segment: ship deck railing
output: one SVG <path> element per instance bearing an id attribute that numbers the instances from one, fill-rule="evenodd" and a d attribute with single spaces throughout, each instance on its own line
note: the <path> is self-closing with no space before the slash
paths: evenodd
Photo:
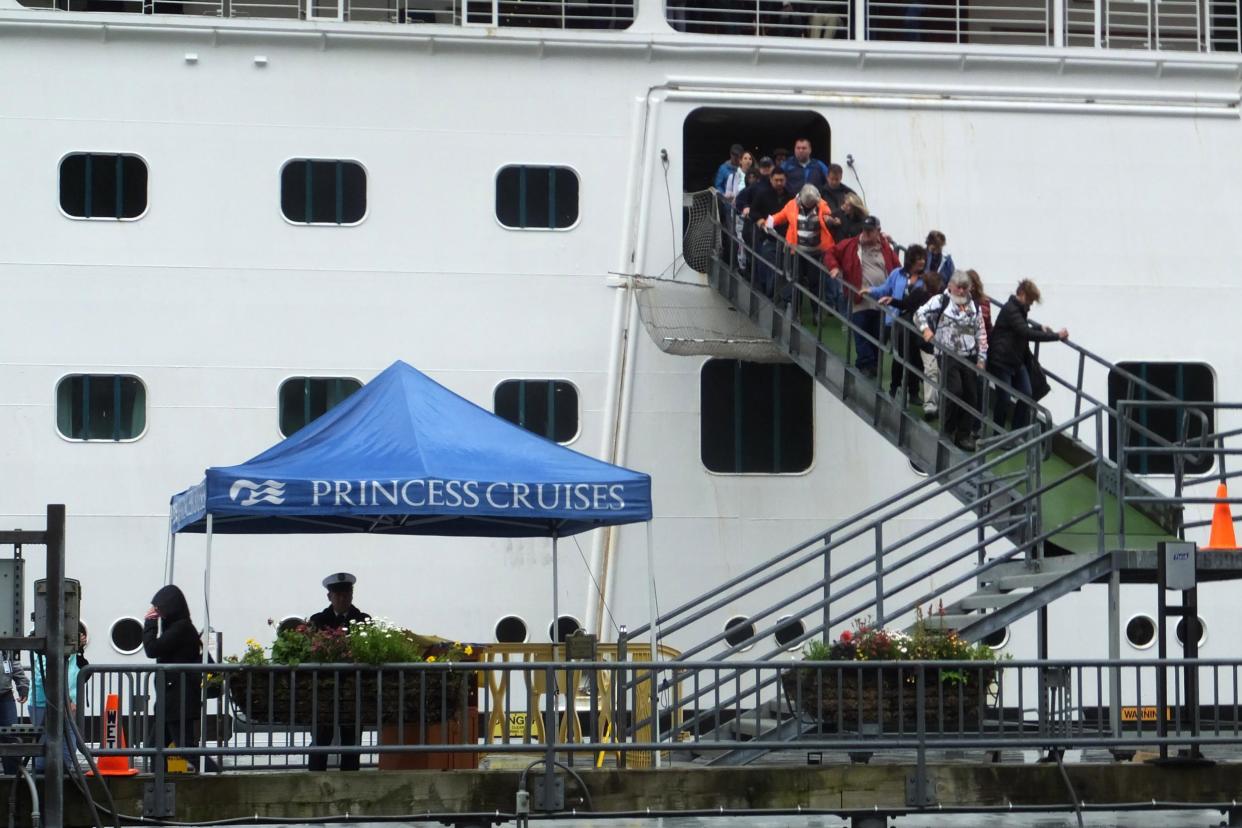
<path id="1" fill-rule="evenodd" d="M 956 750 L 1042 750 L 1224 747 L 1242 745 L 1242 659 L 871 661 L 803 661 L 793 656 L 783 661 L 633 661 L 426 663 L 383 665 L 90 665 L 79 678 L 79 718 L 89 709 L 101 710 L 109 693 L 120 696 L 119 723 L 128 740 L 104 746 L 99 732 L 78 721 L 91 757 L 125 756 L 141 771 L 163 774 L 169 757 L 211 757 L 223 766 L 262 771 L 302 768 L 309 753 L 354 753 L 373 765 L 390 753 L 474 757 L 492 754 L 544 755 L 579 766 L 648 767 L 744 750 L 803 755 L 809 750 L 839 753 Z M 204 702 L 205 740 L 192 747 L 163 744 L 164 712 L 150 691 L 170 674 L 200 677 L 209 673 L 284 701 L 312 718 L 308 728 L 335 726 L 370 735 L 356 745 L 317 745 L 282 734 L 227 729 L 224 724 L 254 704 L 236 690 Z M 770 688 L 752 704 L 726 698 L 739 683 Z M 1116 728 L 1108 702 L 1114 682 L 1122 688 L 1121 728 Z M 352 688 L 390 686 L 363 705 Z M 697 687 L 719 686 L 692 707 L 683 703 Z M 650 717 L 654 708 L 657 729 L 625 726 Z M 725 673 L 736 677 L 727 687 L 714 681 Z M 695 719 L 693 713 L 708 710 L 712 720 Z M 620 685 L 633 688 L 623 695 L 609 692 Z M 315 698 L 298 698 L 292 684 Z M 433 681 L 439 689 L 429 698 L 427 688 Z M 473 758 L 458 767 L 477 766 Z"/>
<path id="2" fill-rule="evenodd" d="M 899 3 L 888 0 L 801 0 L 788 4 L 766 0 L 667 0 L 662 6 L 657 30 L 686 35 L 688 41 L 723 38 L 756 38 L 786 43 L 790 40 L 880 42 L 1031 47 L 1082 47 L 1099 49 L 1238 54 L 1242 38 L 1242 17 L 1237 0 L 1164 0 L 1158 3 L 1106 0 L 1083 3 L 1072 0 L 958 0 L 954 2 Z M 502 29 L 533 29 L 619 32 L 659 18 L 639 16 L 641 0 L 19 0 L 27 8 L 71 11 L 234 18 L 432 25 Z"/>

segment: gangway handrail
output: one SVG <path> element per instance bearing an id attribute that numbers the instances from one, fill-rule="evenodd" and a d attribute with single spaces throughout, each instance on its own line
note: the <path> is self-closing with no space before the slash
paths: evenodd
<path id="1" fill-rule="evenodd" d="M 978 469 L 980 461 L 976 458 L 965 458 L 943 470 L 928 476 L 908 487 L 834 524 L 828 529 L 783 551 L 772 558 L 749 569 L 717 586 L 712 594 L 734 587 L 813 545 L 826 540 L 857 521 L 875 517 L 876 510 L 886 509 L 924 489 L 934 487 L 941 490 L 949 486 L 941 484 L 963 470 Z M 702 595 L 660 615 L 655 620 L 662 630 L 667 621 L 690 609 L 703 606 Z M 651 630 L 649 621 L 627 632 L 628 637 L 634 638 Z M 1021 447 L 1008 450 L 1002 459 L 1008 459 L 1026 449 Z M 1036 427 L 1032 424 L 1010 434 L 1028 433 Z M 1004 460 L 987 461 L 989 466 L 995 465 Z M 882 519 L 890 519 L 894 514 L 885 514 Z"/>
<path id="2" fill-rule="evenodd" d="M 737 270 L 733 251 L 744 249 L 753 257 L 752 261 L 761 261 L 787 282 L 791 290 L 791 324 L 800 324 L 800 308 L 803 301 L 812 303 L 817 326 L 815 333 L 817 340 L 822 340 L 823 322 L 826 313 L 840 322 L 852 336 L 846 339 L 846 362 L 850 359 L 853 349 L 853 336 L 859 336 L 874 345 L 879 353 L 887 353 L 891 359 L 924 383 L 932 383 L 920 363 L 912 363 L 889 342 L 875 336 L 852 320 L 852 311 L 858 303 L 873 303 L 883 316 L 891 315 L 892 323 L 920 341 L 923 335 L 914 324 L 895 313 L 889 314 L 886 309 L 864 291 L 831 276 L 821 260 L 788 244 L 784 238 L 768 230 L 764 231 L 776 244 L 784 259 L 796 263 L 803 260 L 818 276 L 819 291 L 812 292 L 800 283 L 796 274 L 791 278 L 788 269 L 768 261 L 737 229 L 723 224 L 720 216 L 732 214 L 721 193 L 713 188 L 708 191 L 719 208 L 709 211 L 710 222 L 731 241 L 731 269 Z M 1034 413 L 1032 420 L 1050 426 L 1054 420 L 1049 410 L 1028 395 L 991 375 L 971 360 L 952 352 L 937 349 L 937 353 L 962 367 L 979 382 L 989 383 L 1002 389 L 1019 404 L 1028 405 Z M 970 404 L 947 388 L 943 375 L 935 383 L 938 394 L 964 410 L 983 425 L 989 424 L 988 404 L 989 396 L 985 394 L 978 404 Z M 837 282 L 850 299 L 846 314 L 826 303 L 822 297 L 828 281 Z M 877 385 L 882 382 L 883 359 L 877 361 Z M 902 383 L 899 401 L 906 408 L 906 384 Z M 750 285 L 754 289 L 756 269 L 751 266 Z"/>
<path id="3" fill-rule="evenodd" d="M 800 621 L 823 612 L 824 621 L 759 657 L 765 660 L 779 658 L 790 646 L 799 644 L 869 610 L 876 609 L 875 623 L 880 626 L 913 610 L 947 589 L 954 588 L 1030 550 L 1038 550 L 1046 540 L 1094 516 L 1098 531 L 1102 531 L 1103 509 L 1098 498 L 1095 503 L 1049 530 L 1037 527 L 1021 542 L 1010 539 L 1008 531 L 995 531 L 990 537 L 982 531 L 996 519 L 985 512 L 939 540 L 945 544 L 980 530 L 979 541 L 894 584 L 885 579 L 937 549 L 933 543 L 884 566 L 883 556 L 909 543 L 909 538 L 878 550 L 874 570 L 831 592 L 828 579 L 805 583 L 795 594 L 782 597 L 778 602 L 745 618 L 747 625 L 773 616 L 782 608 L 822 590 L 824 598 L 785 617 L 712 655 L 713 661 L 731 657 L 762 639 L 792 618 Z M 924 593 L 889 613 L 880 609 L 885 598 L 897 596 L 920 581 L 973 555 L 979 555 L 980 565 Z M 1073 469 L 1054 480 L 1035 484 L 1020 498 L 1006 505 L 1006 510 L 1014 515 L 1015 526 L 1026 519 L 1021 509 L 1082 473 L 1082 467 Z M 815 557 L 828 557 L 834 549 L 849 541 L 840 537 L 775 573 L 766 573 L 770 581 L 814 561 Z M 869 586 L 876 586 L 876 598 L 864 598 L 834 616 L 827 612 L 828 605 Z M 681 698 L 683 705 L 738 678 L 729 670 L 714 681 Z M 661 629 L 661 634 L 686 626 L 718 608 L 708 601 L 708 595 L 693 603 L 700 609 L 669 630 Z M 728 636 L 726 630 L 683 652 L 678 660 L 690 661 Z M 1073 427 L 1071 421 L 1050 432 L 1037 435 L 1011 452 L 1029 451 L 1035 443 L 1052 439 L 1059 432 Z M 1008 539 L 1014 547 L 990 560 L 982 560 L 982 553 L 991 545 Z M 831 576 L 833 585 L 872 563 L 865 558 Z M 864 531 L 872 531 L 892 518 L 890 514 L 873 519 Z M 1097 409 L 1083 416 L 1102 416 Z M 1095 457 L 1082 466 L 1100 462 Z M 969 503 L 959 513 L 971 511 Z"/>
<path id="4" fill-rule="evenodd" d="M 1060 341 L 1078 355 L 1078 383 L 1071 383 L 1059 374 L 1041 364 L 1045 376 L 1071 392 L 1075 396 L 1073 417 L 1081 413 L 1085 404 L 1102 406 L 1114 417 L 1119 416 L 1115 407 L 1087 392 L 1084 387 L 1085 365 L 1089 361 L 1125 379 L 1132 388 L 1136 386 L 1164 401 L 1188 405 L 1190 401 L 1180 400 L 1157 386 L 1120 367 L 1076 341 L 1067 337 Z M 928 381 L 921 364 L 910 364 L 892 344 L 892 339 L 886 343 L 862 329 L 794 280 L 791 289 L 816 303 L 821 321 L 825 309 L 842 322 L 852 334 L 861 336 L 922 381 Z M 987 384 L 1000 388 L 1018 404 L 1025 404 L 1033 410 L 1033 420 L 1050 425 L 1056 421 L 1048 408 L 985 370 L 980 371 L 974 363 L 955 354 L 938 350 Z M 710 212 L 710 221 L 735 244 L 747 250 L 748 254 L 761 260 L 779 275 L 789 276 L 780 266 L 758 256 L 758 251 L 737 231 L 721 222 L 721 215 L 732 215 L 731 206 L 728 211 L 716 210 Z M 805 251 L 790 246 L 782 236 L 768 232 L 782 253 L 805 261 L 826 278 L 831 278 L 822 262 Z M 964 408 L 974 417 L 987 422 L 987 394 L 977 407 L 968 405 L 945 389 L 941 381 L 938 393 Z M 892 324 L 903 328 L 907 336 L 922 336 L 917 327 L 897 314 L 892 314 Z M 865 293 L 840 279 L 839 283 L 853 301 L 863 297 Z M 718 205 L 726 204 L 721 193 L 713 188 L 709 190 Z M 1004 305 L 994 297 L 986 295 L 990 307 L 999 309 Z M 1150 438 L 1171 446 L 1176 444 L 1157 434 L 1150 434 Z M 1190 416 L 1199 416 L 1206 432 L 1208 424 L 1199 411 L 1189 409 Z M 1035 354 L 1038 359 L 1041 343 L 1035 342 Z M 1076 427 L 1072 433 L 1073 440 L 1079 439 L 1079 431 Z"/>

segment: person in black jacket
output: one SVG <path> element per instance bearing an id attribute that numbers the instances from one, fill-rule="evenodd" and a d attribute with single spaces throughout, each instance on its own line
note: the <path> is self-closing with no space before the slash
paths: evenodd
<path id="1" fill-rule="evenodd" d="M 329 606 L 309 618 L 310 625 L 318 629 L 347 630 L 351 625 L 368 622 L 372 616 L 359 610 L 352 602 L 356 576 L 350 573 L 334 573 L 323 580 L 323 586 L 328 590 Z M 359 745 L 358 728 L 353 709 L 347 710 L 326 695 L 320 697 L 312 747 L 332 745 L 335 731 L 339 731 L 339 743 L 342 747 Z M 360 766 L 360 753 L 342 752 L 340 756 L 339 765 L 341 771 L 358 771 Z M 328 753 L 311 753 L 308 758 L 308 769 L 314 771 L 327 770 Z"/>
<path id="2" fill-rule="evenodd" d="M 1065 340 L 1069 335 L 1066 329 L 1054 332 L 1051 328 L 1030 323 L 1027 317 L 1031 306 L 1041 301 L 1040 291 L 1033 281 L 1024 278 L 1001 309 L 989 337 L 988 370 L 998 381 L 1007 384 L 1028 397 L 1032 396 L 1030 366 L 1034 359 L 1029 349 L 1029 342 Z M 1011 395 L 997 385 L 993 411 L 996 424 L 1003 429 L 1008 419 Z M 1027 404 L 1017 400 L 1013 413 L 1012 428 L 1021 428 L 1029 423 L 1030 410 Z"/>
<path id="3" fill-rule="evenodd" d="M 172 584 L 160 588 L 151 600 L 152 607 L 146 612 L 143 633 L 143 648 L 146 655 L 155 659 L 157 664 L 195 664 L 201 661 L 200 639 L 191 619 L 188 604 L 182 591 Z M 164 744 L 194 747 L 198 744 L 196 729 L 201 710 L 201 673 L 195 672 L 169 671 L 164 673 L 164 680 L 156 685 L 157 707 L 162 707 L 164 719 Z"/>

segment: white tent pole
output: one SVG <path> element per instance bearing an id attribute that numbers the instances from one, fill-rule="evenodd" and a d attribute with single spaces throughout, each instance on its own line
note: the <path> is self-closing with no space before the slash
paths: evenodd
<path id="1" fill-rule="evenodd" d="M 175 567 L 175 546 L 176 536 L 173 530 L 173 518 L 170 510 L 168 529 L 168 537 L 166 546 L 165 577 L 165 585 L 173 583 Z"/>
<path id="2" fill-rule="evenodd" d="M 206 531 L 205 564 L 203 588 L 204 592 L 204 627 L 201 658 L 203 665 L 208 662 L 212 637 L 210 614 L 210 598 L 213 527 L 213 514 L 206 512 Z M 204 746 L 207 740 L 207 728 L 206 681 L 201 684 L 199 747 Z M 198 765 L 199 773 L 205 772 L 206 755 L 200 755 Z"/>
<path id="3" fill-rule="evenodd" d="M 648 571 L 649 623 L 651 639 L 650 648 L 650 659 L 653 664 L 659 660 L 657 621 L 656 596 L 652 520 L 647 520 L 646 525 L 646 546 Z M 657 741 L 659 741 L 659 716 L 658 709 L 651 710 L 652 729 Z M 657 769 L 662 766 L 661 751 L 657 750 L 654 754 L 654 764 Z M 651 680 L 654 686 L 658 680 L 654 668 L 651 673 Z"/>

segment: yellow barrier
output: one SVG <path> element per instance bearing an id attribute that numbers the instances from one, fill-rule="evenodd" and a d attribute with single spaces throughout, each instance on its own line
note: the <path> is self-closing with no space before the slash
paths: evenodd
<path id="1" fill-rule="evenodd" d="M 479 685 L 484 694 L 488 718 L 484 732 L 485 743 L 540 745 L 546 743 L 544 717 L 547 707 L 547 671 L 481 671 Z M 591 691 L 587 674 L 575 669 L 574 662 L 565 662 L 565 669 L 555 670 L 553 692 L 559 697 L 565 693 L 563 688 L 574 687 L 571 705 L 554 702 L 557 713 L 557 742 L 563 744 L 586 742 L 578 712 L 591 712 Z M 486 645 L 482 660 L 489 663 L 535 663 L 556 661 L 553 645 L 511 644 Z M 615 742 L 617 735 L 611 713 L 615 708 L 611 672 L 601 671 L 596 674 L 596 708 L 593 712 L 598 724 L 600 741 Z M 635 700 L 631 716 L 640 722 L 651 717 L 651 675 L 645 671 L 634 676 L 639 682 L 631 698 Z M 655 763 L 652 751 L 636 751 L 629 754 L 627 761 L 631 767 L 648 767 Z M 635 641 L 629 647 L 629 661 L 644 661 L 650 659 L 650 646 Z M 600 662 L 617 662 L 617 644 L 599 644 L 596 659 Z M 656 740 L 649 723 L 634 734 L 637 741 L 646 742 Z M 681 654 L 671 647 L 659 646 L 658 651 L 661 660 L 671 660 Z M 525 708 L 520 710 L 513 706 L 512 693 L 516 690 L 525 691 Z M 675 683 L 671 689 L 674 704 L 678 700 L 679 690 Z M 605 751 L 596 756 L 596 766 L 602 765 Z M 515 675 L 522 687 L 513 687 Z"/>

